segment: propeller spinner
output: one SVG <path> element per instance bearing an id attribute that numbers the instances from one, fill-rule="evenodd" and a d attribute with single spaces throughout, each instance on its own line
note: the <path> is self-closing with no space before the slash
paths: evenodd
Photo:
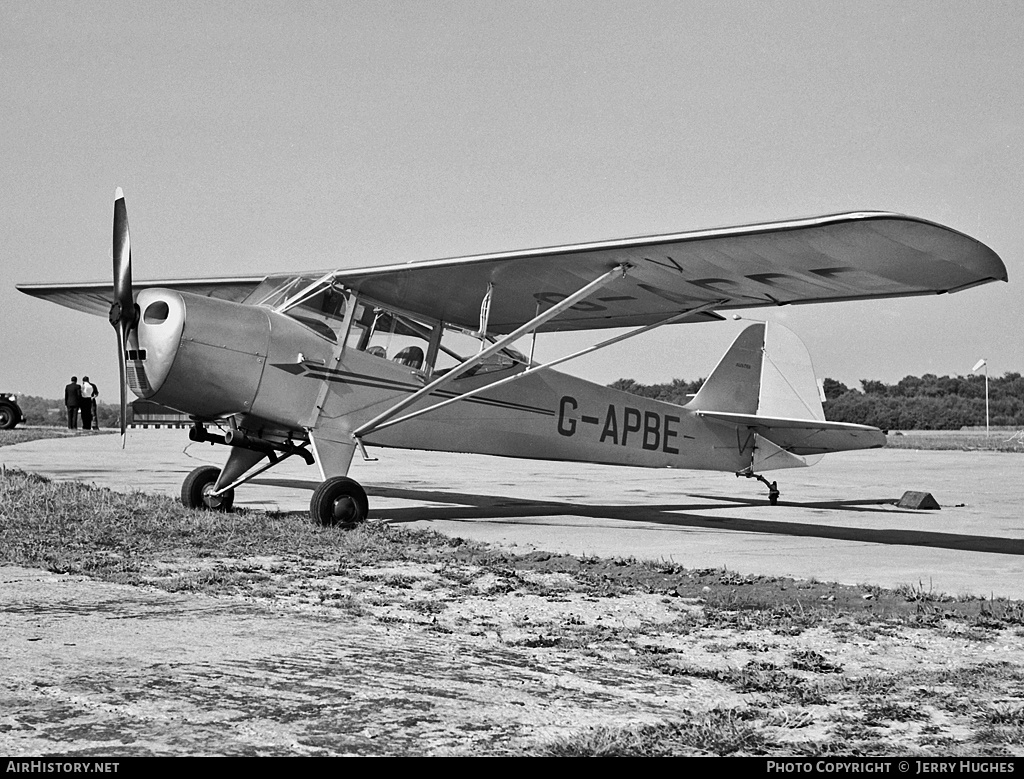
<path id="1" fill-rule="evenodd" d="M 126 205 L 122 189 L 118 187 L 115 193 L 113 220 L 113 282 L 114 300 L 109 311 L 109 320 L 117 333 L 120 382 L 120 426 L 123 448 L 125 443 L 127 400 L 126 357 L 130 335 L 138 323 L 139 311 L 134 301 L 132 285 L 130 241 Z"/>

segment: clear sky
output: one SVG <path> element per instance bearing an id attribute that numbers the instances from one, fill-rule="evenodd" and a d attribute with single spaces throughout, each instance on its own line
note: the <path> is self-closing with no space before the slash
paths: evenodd
<path id="1" fill-rule="evenodd" d="M 988 358 L 993 375 L 1024 370 L 1022 282 L 1024 170 L 1024 5 L 1018 1 L 748 2 L 505 0 L 366 2 L 59 2 L 3 0 L 0 4 L 0 212 L 2 389 L 57 398 L 71 374 L 92 376 L 108 401 L 116 398 L 116 340 L 108 322 L 17 294 L 14 283 L 109 279 L 113 192 L 120 185 L 127 196 L 136 279 L 215 276 L 362 266 L 697 229 L 853 210 L 891 210 L 933 220 L 972 235 L 1000 253 L 1011 279 L 951 296 L 757 310 L 796 331 L 809 347 L 818 373 L 857 387 L 862 377 L 894 382 L 911 373 L 966 374 L 980 357 Z M 628 376 L 646 383 L 706 376 L 742 325 L 733 322 L 670 327 L 563 366 L 569 372 L 604 383 Z M 594 334 L 540 337 L 539 358 L 593 342 Z"/>

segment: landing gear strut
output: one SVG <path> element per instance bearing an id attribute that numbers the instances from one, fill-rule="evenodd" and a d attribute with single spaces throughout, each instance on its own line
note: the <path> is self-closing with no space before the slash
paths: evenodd
<path id="1" fill-rule="evenodd" d="M 748 470 L 736 473 L 737 477 L 742 476 L 749 478 L 754 478 L 762 482 L 769 489 L 768 498 L 770 505 L 777 505 L 780 494 L 776 481 L 769 481 L 762 475 L 756 474 Z"/>

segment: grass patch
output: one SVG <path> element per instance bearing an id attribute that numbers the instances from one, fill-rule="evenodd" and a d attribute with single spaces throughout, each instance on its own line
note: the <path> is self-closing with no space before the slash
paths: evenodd
<path id="1" fill-rule="evenodd" d="M 724 756 L 739 753 L 750 755 L 762 754 L 769 740 L 762 729 L 744 719 L 743 714 L 732 709 L 715 709 L 704 713 L 695 713 L 690 719 L 649 725 L 637 725 L 618 728 L 598 728 L 568 739 L 560 739 L 531 750 L 532 754 L 543 756 L 572 757 L 611 757 L 711 755 Z"/>
<path id="2" fill-rule="evenodd" d="M 316 561 L 333 560 L 339 569 L 393 561 L 436 559 L 451 550 L 474 545 L 430 531 L 415 531 L 370 525 L 351 531 L 315 526 L 302 514 L 278 514 L 240 510 L 231 514 L 187 509 L 172 498 L 138 493 L 124 494 L 75 482 L 54 482 L 33 474 L 8 469 L 0 480 L 0 557 L 4 562 L 65 573 L 83 573 L 119 581 L 135 581 L 134 573 L 160 577 L 159 563 L 186 558 L 288 556 Z M 225 572 L 194 577 L 193 590 L 223 589 Z M 257 580 L 250 575 L 233 578 L 250 583 Z"/>

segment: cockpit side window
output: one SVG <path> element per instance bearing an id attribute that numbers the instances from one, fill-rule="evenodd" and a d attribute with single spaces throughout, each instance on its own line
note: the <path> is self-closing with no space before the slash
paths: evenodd
<path id="1" fill-rule="evenodd" d="M 368 354 L 387 359 L 417 371 L 429 372 L 430 366 L 424 364 L 428 350 L 433 327 L 408 317 L 380 307 L 368 307 L 358 321 L 362 334 L 358 347 Z"/>
<path id="2" fill-rule="evenodd" d="M 425 376 L 444 373 L 481 349 L 481 339 L 457 327 L 421 320 L 360 298 L 354 301 L 355 308 L 345 347 L 401 365 Z M 284 312 L 284 313 L 337 344 L 343 326 L 348 298 L 343 289 L 325 288 Z M 527 362 L 526 358 L 514 349 L 507 347 L 467 372 L 466 376 L 512 369 Z M 276 288 L 263 296 L 264 303 L 256 300 L 258 289 L 249 298 L 249 303 L 273 305 L 298 294 L 311 283 L 310 279 L 296 278 L 291 280 L 289 296 L 282 296 L 279 289 L 283 280 L 278 278 Z"/>

